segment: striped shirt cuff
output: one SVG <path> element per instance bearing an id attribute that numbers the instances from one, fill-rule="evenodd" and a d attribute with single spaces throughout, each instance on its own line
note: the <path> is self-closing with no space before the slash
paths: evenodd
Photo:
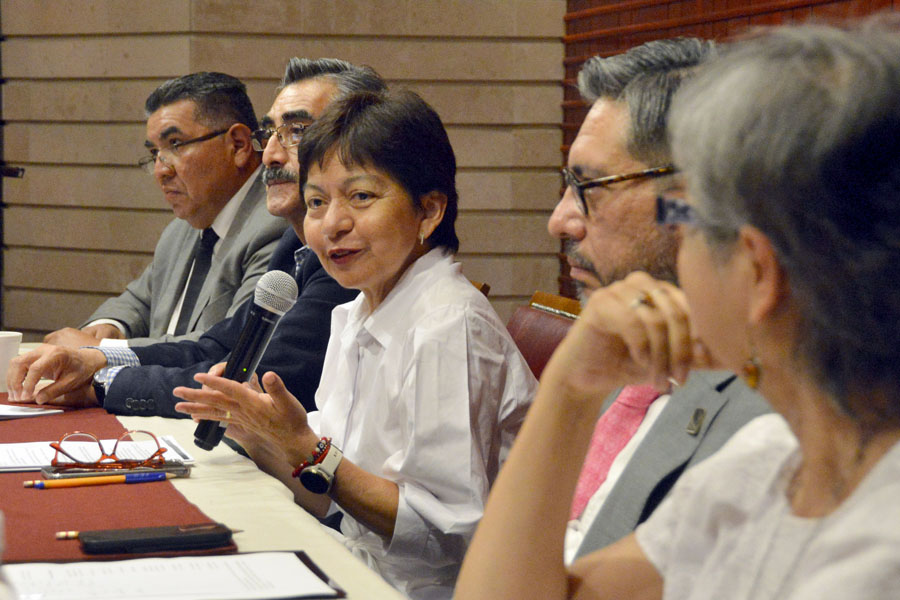
<path id="1" fill-rule="evenodd" d="M 94 374 L 94 381 L 98 384 L 103 385 L 104 391 L 108 392 L 111 384 L 116 375 L 123 369 L 127 367 L 140 366 L 140 362 L 137 356 L 130 348 L 124 347 L 99 347 L 93 346 L 88 348 L 97 349 L 103 353 L 107 361 L 107 367 L 101 369 Z"/>

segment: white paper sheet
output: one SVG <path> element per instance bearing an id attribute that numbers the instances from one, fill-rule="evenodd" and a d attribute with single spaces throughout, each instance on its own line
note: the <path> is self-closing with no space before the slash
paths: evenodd
<path id="1" fill-rule="evenodd" d="M 30 406 L 20 406 L 0 404 L 0 420 L 5 420 L 54 414 L 64 412 L 59 409 L 52 409 Z"/>
<path id="2" fill-rule="evenodd" d="M 35 471 L 50 465 L 56 451 L 50 446 L 50 441 L 14 443 L 0 444 L 0 472 L 29 471 Z M 183 462 L 187 464 L 194 464 L 194 459 L 172 436 L 163 436 L 159 438 L 161 446 L 168 449 L 164 456 L 168 462 Z M 124 441 L 118 445 L 117 454 L 120 458 L 126 459 L 147 456 L 147 451 L 137 448 L 144 442 L 132 442 Z M 101 440 L 105 449 L 111 450 L 116 440 Z M 85 447 L 90 442 L 84 442 Z"/>
<path id="3" fill-rule="evenodd" d="M 318 577 L 293 553 L 278 552 L 237 555 L 137 559 L 121 561 L 66 563 L 62 564 L 38 563 L 7 565 L 2 567 L 3 574 L 22 600 L 259 600 L 294 598 L 338 598 L 338 592 Z"/>

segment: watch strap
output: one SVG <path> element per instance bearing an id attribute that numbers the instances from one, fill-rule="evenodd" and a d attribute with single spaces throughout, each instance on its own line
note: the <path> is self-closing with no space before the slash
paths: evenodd
<path id="1" fill-rule="evenodd" d="M 342 451 L 335 445 L 331 444 L 327 453 L 323 459 L 318 465 L 318 469 L 325 472 L 333 478 L 338 467 L 343 457 Z"/>
<path id="2" fill-rule="evenodd" d="M 326 494 L 331 490 L 337 469 L 342 461 L 343 455 L 340 449 L 330 443 L 331 439 L 327 438 L 327 448 L 319 455 L 314 454 L 311 461 L 307 461 L 294 472 L 300 471 L 297 476 L 304 488 L 313 493 L 320 494 Z"/>
<path id="3" fill-rule="evenodd" d="M 92 385 L 94 392 L 95 397 L 100 407 L 104 407 L 105 396 L 106 390 L 106 383 L 98 381 L 95 377 L 92 381 Z"/>

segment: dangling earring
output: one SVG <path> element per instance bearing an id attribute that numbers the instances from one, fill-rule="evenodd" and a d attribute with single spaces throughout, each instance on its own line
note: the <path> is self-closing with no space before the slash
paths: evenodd
<path id="1" fill-rule="evenodd" d="M 745 361 L 741 369 L 741 374 L 746 384 L 752 389 L 757 390 L 761 376 L 761 365 L 759 360 L 754 354 Z"/>
<path id="2" fill-rule="evenodd" d="M 419 234 L 419 241 L 420 245 L 424 245 L 425 237 L 425 233 L 420 231 Z"/>

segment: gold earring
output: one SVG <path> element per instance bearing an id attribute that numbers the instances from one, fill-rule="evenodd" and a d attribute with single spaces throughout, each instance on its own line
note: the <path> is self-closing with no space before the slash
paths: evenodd
<path id="1" fill-rule="evenodd" d="M 761 365 L 758 358 L 754 355 L 753 355 L 744 362 L 741 369 L 742 376 L 746 384 L 752 389 L 757 390 L 761 376 Z"/>

